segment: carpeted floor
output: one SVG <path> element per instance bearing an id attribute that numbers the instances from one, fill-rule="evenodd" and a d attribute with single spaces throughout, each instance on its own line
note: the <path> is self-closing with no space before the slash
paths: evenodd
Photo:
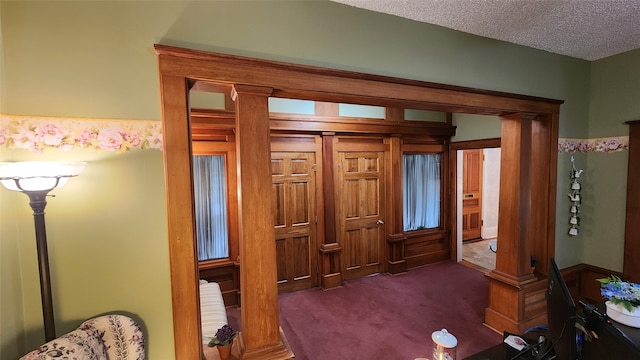
<path id="1" fill-rule="evenodd" d="M 380 274 L 347 282 L 343 287 L 326 291 L 316 288 L 279 295 L 281 325 L 297 360 L 366 359 L 411 360 L 421 357 L 430 358 L 432 349 L 431 333 L 445 328 L 458 338 L 457 357 L 461 359 L 501 342 L 502 336 L 483 325 L 484 311 L 488 303 L 488 285 L 483 273 L 458 263 L 448 262 L 427 266 L 394 276 Z M 239 328 L 240 309 L 227 309 L 230 324 Z"/>
<path id="2" fill-rule="evenodd" d="M 496 239 L 487 239 L 483 240 L 477 241 L 472 241 L 463 243 L 462 259 L 488 270 L 495 270 L 496 254 L 489 249 L 489 242 Z"/>

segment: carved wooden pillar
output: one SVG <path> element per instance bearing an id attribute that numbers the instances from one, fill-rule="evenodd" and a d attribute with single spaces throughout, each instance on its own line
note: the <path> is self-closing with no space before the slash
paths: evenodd
<path id="1" fill-rule="evenodd" d="M 273 92 L 271 88 L 241 85 L 235 85 L 232 94 L 236 104 L 236 135 L 239 205 L 239 214 L 240 258 L 241 268 L 240 275 L 242 331 L 239 338 L 240 351 L 242 359 L 282 359 L 291 358 L 292 354 L 280 329 L 279 320 L 276 255 L 274 229 L 270 158 L 270 136 L 268 102 L 268 96 Z"/>
<path id="2" fill-rule="evenodd" d="M 485 313 L 485 321 L 489 326 L 501 331 L 505 330 L 519 334 L 525 315 L 523 286 L 534 282 L 538 279 L 530 272 L 529 261 L 534 242 L 532 229 L 536 224 L 540 209 L 534 204 L 536 196 L 542 195 L 532 183 L 548 181 L 544 179 L 537 179 L 533 176 L 538 173 L 534 165 L 539 164 L 537 157 L 533 128 L 534 114 L 516 114 L 501 117 L 502 125 L 500 190 L 498 248 L 495 270 L 488 274 L 489 284 L 489 305 Z"/>
<path id="3" fill-rule="evenodd" d="M 337 242 L 336 235 L 335 192 L 333 151 L 334 133 L 323 133 L 322 141 L 323 151 L 323 186 L 325 230 L 325 238 L 320 249 L 322 260 L 321 286 L 326 289 L 338 287 L 342 285 L 341 259 L 342 246 Z"/>

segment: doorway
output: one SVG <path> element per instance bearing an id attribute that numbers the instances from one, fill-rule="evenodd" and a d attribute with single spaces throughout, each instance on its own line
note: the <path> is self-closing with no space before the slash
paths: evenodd
<path id="1" fill-rule="evenodd" d="M 318 247 L 316 233 L 316 174 L 315 170 L 316 154 L 312 152 L 271 152 L 272 183 L 275 201 L 274 216 L 274 223 L 277 277 L 279 292 L 289 292 L 317 286 L 317 269 Z"/>
<path id="2" fill-rule="evenodd" d="M 482 211 L 483 183 L 483 171 L 484 157 L 482 149 L 470 149 L 468 150 L 461 150 L 462 154 L 462 235 L 463 244 L 478 240 L 482 240 L 481 232 L 483 223 Z"/>
<path id="3" fill-rule="evenodd" d="M 530 314 L 527 304 L 517 301 L 522 294 L 520 284 L 531 277 L 521 273 L 531 252 L 535 251 L 541 260 L 540 274 L 546 274 L 545 260 L 554 255 L 554 229 L 557 174 L 557 134 L 561 101 L 454 86 L 273 62 L 155 44 L 154 49 L 158 55 L 162 96 L 165 174 L 167 198 L 168 235 L 173 299 L 175 359 L 193 359 L 202 356 L 201 336 L 198 321 L 199 314 L 193 231 L 193 197 L 184 195 L 193 193 L 190 167 L 192 132 L 189 114 L 188 87 L 213 89 L 218 84 L 233 84 L 236 105 L 235 122 L 238 126 L 238 162 L 243 178 L 237 192 L 242 199 L 253 199 L 240 203 L 241 233 L 248 234 L 240 244 L 244 254 L 240 257 L 243 329 L 239 340 L 245 340 L 244 354 L 254 354 L 260 351 L 273 357 L 287 353 L 286 339 L 279 330 L 277 288 L 273 281 L 275 277 L 275 256 L 266 232 L 272 231 L 272 208 L 263 194 L 270 191 L 270 171 L 267 158 L 269 125 L 267 97 L 274 93 L 281 97 L 387 106 L 392 112 L 397 108 L 407 108 L 462 112 L 500 116 L 506 156 L 502 160 L 502 172 L 514 175 L 501 180 L 501 207 L 505 209 L 501 218 L 501 236 L 508 241 L 500 246 L 516 256 L 499 258 L 498 265 L 502 273 L 517 281 L 506 283 L 496 276 L 489 276 L 490 301 L 485 318 L 487 325 L 500 330 L 518 331 L 526 323 L 523 314 Z M 309 123 L 303 126 L 325 131 L 321 124 Z M 518 205 L 529 198 L 532 204 L 525 209 Z M 401 130 L 409 130 L 400 122 L 393 122 Z M 536 178 L 535 186 L 525 186 Z M 506 309 L 504 304 L 514 304 Z"/>
<path id="4" fill-rule="evenodd" d="M 343 277 L 345 281 L 381 272 L 384 266 L 385 229 L 384 225 L 386 204 L 385 199 L 384 145 L 381 139 L 378 144 L 372 143 L 370 139 L 363 144 L 356 139 L 344 142 L 338 146 L 336 155 L 338 160 L 338 184 L 336 188 L 337 196 L 336 201 L 337 205 L 336 218 L 338 241 L 343 249 L 342 259 Z"/>
<path id="5" fill-rule="evenodd" d="M 501 150 L 499 146 L 500 139 L 496 139 L 494 143 L 474 145 L 472 141 L 464 145 L 462 149 L 456 150 L 457 164 L 456 192 L 457 206 L 457 235 L 458 253 L 457 260 L 485 272 L 495 269 L 498 241 L 498 217 Z"/>

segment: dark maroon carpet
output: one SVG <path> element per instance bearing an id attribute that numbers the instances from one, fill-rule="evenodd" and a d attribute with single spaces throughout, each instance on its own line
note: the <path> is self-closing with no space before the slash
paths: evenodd
<path id="1" fill-rule="evenodd" d="M 488 283 L 481 272 L 453 262 L 425 266 L 400 275 L 393 276 L 381 274 L 346 282 L 343 287 L 326 291 L 317 288 L 279 295 L 281 325 L 297 360 L 368 359 L 412 360 L 421 357 L 430 358 L 432 348 L 431 333 L 445 328 L 458 338 L 457 359 L 463 358 L 501 342 L 502 336 L 483 325 L 484 311 L 488 303 Z M 239 327 L 239 309 L 228 309 L 230 323 Z"/>

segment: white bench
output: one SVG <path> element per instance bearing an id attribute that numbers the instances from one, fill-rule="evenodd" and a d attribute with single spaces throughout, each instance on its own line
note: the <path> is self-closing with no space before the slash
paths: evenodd
<path id="1" fill-rule="evenodd" d="M 203 338 L 203 343 L 208 344 L 210 340 L 214 337 L 218 329 L 228 323 L 226 309 L 219 284 L 212 282 L 208 282 L 205 280 L 200 280 L 200 304 L 201 322 Z"/>

